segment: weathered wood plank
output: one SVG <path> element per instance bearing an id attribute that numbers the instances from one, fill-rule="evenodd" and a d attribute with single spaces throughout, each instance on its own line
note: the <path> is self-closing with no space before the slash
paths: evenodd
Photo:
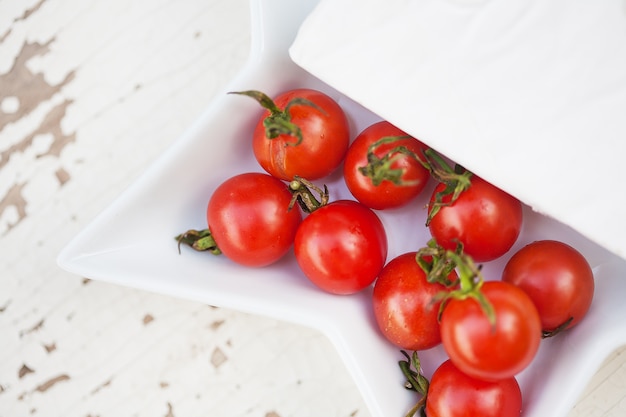
<path id="1" fill-rule="evenodd" d="M 247 0 L 134 0 L 0 0 L 0 417 L 38 415 L 49 417 L 214 415 L 219 416 L 369 416 L 362 399 L 329 342 L 315 331 L 268 319 L 88 280 L 60 271 L 54 260 L 62 246 L 104 208 L 189 126 L 245 61 L 250 43 Z M 569 417 L 590 416 L 618 417 L 626 413 L 626 356 L 621 349 L 607 361 Z"/>

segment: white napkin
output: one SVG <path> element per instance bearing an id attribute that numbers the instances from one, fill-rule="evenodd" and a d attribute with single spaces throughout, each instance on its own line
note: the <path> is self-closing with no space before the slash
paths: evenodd
<path id="1" fill-rule="evenodd" d="M 557 219 L 620 256 L 626 259 L 626 177 L 622 168 L 626 154 L 626 1 L 618 0 L 322 0 L 302 25 L 289 52 L 294 62 L 328 84 L 462 165 L 520 199 L 537 211 Z"/>

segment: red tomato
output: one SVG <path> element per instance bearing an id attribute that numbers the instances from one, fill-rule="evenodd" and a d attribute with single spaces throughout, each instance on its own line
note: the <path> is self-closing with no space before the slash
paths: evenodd
<path id="1" fill-rule="evenodd" d="M 442 343 L 452 362 L 463 372 L 474 378 L 486 380 L 494 380 L 512 377 L 527 367 L 537 352 L 541 339 L 541 324 L 538 312 L 529 296 L 521 289 L 511 284 L 500 281 L 486 281 L 480 290 L 492 306 L 495 314 L 495 325 L 493 326 L 484 310 L 475 298 L 450 299 L 443 309 L 440 322 Z"/>
<path id="2" fill-rule="evenodd" d="M 522 408 L 522 394 L 517 380 L 513 377 L 491 382 L 475 379 L 461 372 L 451 361 L 447 360 L 438 367 L 431 378 L 427 396 L 425 409 L 427 417 L 520 417 Z"/>
<path id="3" fill-rule="evenodd" d="M 425 187 L 430 177 L 430 173 L 416 158 L 423 160 L 422 151 L 425 147 L 422 143 L 386 121 L 381 121 L 368 127 L 359 134 L 349 148 L 346 154 L 343 169 L 345 182 L 349 190 L 356 199 L 370 208 L 379 210 L 398 207 L 406 204 L 420 194 Z M 371 149 L 380 139 L 397 137 L 392 141 L 380 144 Z M 375 157 L 375 161 L 369 160 L 367 155 Z M 361 171 L 368 167 L 368 174 Z M 403 150 L 399 151 L 400 146 Z"/>
<path id="4" fill-rule="evenodd" d="M 278 95 L 274 100 L 275 108 L 272 114 L 268 109 L 257 124 L 253 133 L 253 149 L 255 156 L 262 168 L 275 177 L 289 181 L 297 175 L 308 180 L 315 180 L 328 175 L 336 169 L 342 161 L 349 146 L 350 132 L 347 118 L 341 107 L 330 97 L 319 91 L 308 89 L 294 89 Z M 300 130 L 301 137 L 285 131 L 285 125 L 290 129 L 294 127 Z M 302 99 L 307 100 L 314 105 L 297 101 Z"/>
<path id="5" fill-rule="evenodd" d="M 530 243 L 513 255 L 504 268 L 502 276 L 502 280 L 513 284 L 523 289 L 533 301 L 539 313 L 543 330 L 547 332 L 552 331 L 563 325 L 569 328 L 577 324 L 586 314 L 592 302 L 594 291 L 594 278 L 592 269 L 582 254 L 572 247 L 564 243 L 551 240 L 544 240 Z M 570 324 L 565 323 L 571 319 Z"/>
<path id="6" fill-rule="evenodd" d="M 507 193 L 474 175 L 471 179 L 471 186 L 460 194 L 457 200 L 450 205 L 442 207 L 429 223 L 429 231 L 438 244 L 447 249 L 454 250 L 460 241 L 464 246 L 464 252 L 478 262 L 492 261 L 508 252 L 517 239 L 521 230 L 523 216 L 521 202 Z M 443 191 L 446 186 L 441 182 L 434 190 L 429 203 L 434 204 L 436 193 Z M 451 195 L 443 197 L 443 202 L 449 202 Z"/>
<path id="7" fill-rule="evenodd" d="M 385 265 L 375 282 L 373 293 L 373 312 L 379 328 L 385 337 L 392 343 L 401 348 L 411 350 L 422 350 L 432 348 L 441 342 L 438 317 L 440 302 L 434 302 L 433 298 L 439 293 L 448 290 L 444 285 L 437 283 L 429 283 L 426 278 L 426 274 L 416 260 L 416 252 L 409 252 L 395 258 Z M 452 281 L 456 280 L 456 273 L 450 277 Z"/>
<path id="8" fill-rule="evenodd" d="M 306 217 L 297 231 L 294 244 L 295 256 L 300 267 L 306 276 L 321 289 L 334 294 L 349 294 L 357 292 L 369 286 L 379 274 L 385 263 L 388 249 L 386 233 L 383 224 L 374 212 L 358 202 L 349 200 L 337 200 L 319 208 Z"/>
<path id="9" fill-rule="evenodd" d="M 291 199 L 291 193 L 283 182 L 269 175 L 260 173 L 243 173 L 224 181 L 213 193 L 207 206 L 207 221 L 213 238 L 224 255 L 233 261 L 242 265 L 258 267 L 270 264 L 278 260 L 290 249 L 302 217 L 298 207 L 288 210 Z"/>

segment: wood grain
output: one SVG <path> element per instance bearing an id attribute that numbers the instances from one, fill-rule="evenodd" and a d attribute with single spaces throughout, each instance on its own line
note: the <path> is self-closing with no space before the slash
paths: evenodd
<path id="1" fill-rule="evenodd" d="M 327 338 L 312 330 L 265 318 L 97 282 L 61 271 L 54 262 L 61 248 L 144 171 L 193 122 L 244 64 L 249 49 L 248 0 L 87 0 L 1 0 L 0 5 L 0 417 L 27 416 L 65 417 L 146 416 L 259 416 L 270 417 L 369 416 L 363 400 Z M 626 356 L 623 349 L 608 358 L 569 417 L 614 417 L 626 415 Z"/>

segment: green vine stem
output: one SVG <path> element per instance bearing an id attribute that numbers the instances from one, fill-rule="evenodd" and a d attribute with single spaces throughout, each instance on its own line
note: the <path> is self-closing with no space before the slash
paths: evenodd
<path id="1" fill-rule="evenodd" d="M 400 140 L 410 138 L 410 136 L 385 136 L 369 145 L 367 155 L 367 165 L 358 168 L 359 172 L 363 175 L 371 179 L 372 183 L 376 186 L 380 185 L 384 180 L 391 181 L 394 185 L 403 186 L 410 186 L 419 182 L 415 181 L 404 181 L 401 179 L 406 169 L 400 168 L 392 168 L 393 164 L 404 157 L 411 157 L 421 164 L 425 163 L 416 154 L 405 146 L 399 145 L 391 149 L 381 157 L 375 154 L 376 149 L 383 145 L 399 141 Z"/>
<path id="2" fill-rule="evenodd" d="M 480 290 L 484 282 L 480 266 L 476 265 L 471 257 L 463 253 L 457 253 L 452 251 L 448 251 L 449 256 L 452 258 L 452 262 L 456 263 L 460 284 L 459 289 L 451 292 L 450 297 L 457 299 L 463 299 L 472 298 L 477 301 L 485 313 L 492 328 L 495 329 L 496 319 L 495 312 L 492 305 Z"/>
<path id="3" fill-rule="evenodd" d="M 449 287 L 457 284 L 450 281 L 449 275 L 452 270 L 456 270 L 458 278 L 458 287 L 449 291 L 443 291 L 435 296 L 434 302 L 441 301 L 439 315 L 440 317 L 447 302 L 452 299 L 462 300 L 472 298 L 478 302 L 485 313 L 491 326 L 495 330 L 495 312 L 491 304 L 481 291 L 484 280 L 481 270 L 481 266 L 476 264 L 470 256 L 464 253 L 462 243 L 458 244 L 455 250 L 448 250 L 443 248 L 431 238 L 426 247 L 417 250 L 416 261 L 427 275 L 427 281 L 432 282 L 437 282 Z"/>
<path id="4" fill-rule="evenodd" d="M 447 254 L 445 249 L 437 244 L 435 240 L 431 239 L 425 247 L 419 249 L 416 253 L 416 261 L 421 268 L 426 274 L 426 278 L 429 283 L 438 283 L 447 287 L 451 287 L 459 283 L 456 281 L 452 281 L 449 277 L 452 271 L 456 269 L 456 265 L 453 261 Z M 462 245 L 457 245 L 457 251 L 462 251 Z"/>
<path id="5" fill-rule="evenodd" d="M 266 137 L 273 140 L 281 135 L 288 135 L 296 138 L 295 142 L 288 142 L 285 146 L 297 146 L 302 142 L 303 136 L 300 127 L 291 121 L 290 108 L 295 105 L 304 105 L 312 107 L 325 114 L 324 110 L 311 101 L 304 98 L 297 97 L 288 102 L 284 109 L 280 109 L 272 99 L 264 93 L 256 90 L 245 90 L 247 91 L 231 92 L 227 94 L 235 94 L 247 96 L 256 100 L 263 108 L 267 109 L 270 113 L 263 121 Z"/>
<path id="6" fill-rule="evenodd" d="M 430 204 L 426 224 L 428 226 L 433 217 L 438 213 L 441 208 L 452 204 L 458 199 L 461 194 L 471 186 L 471 178 L 473 174 L 456 163 L 454 169 L 433 149 L 429 148 L 423 152 L 427 162 L 423 164 L 437 181 L 445 184 L 445 188 L 441 191 L 435 194 L 434 202 Z M 447 196 L 451 197 L 445 202 L 444 200 Z"/>

